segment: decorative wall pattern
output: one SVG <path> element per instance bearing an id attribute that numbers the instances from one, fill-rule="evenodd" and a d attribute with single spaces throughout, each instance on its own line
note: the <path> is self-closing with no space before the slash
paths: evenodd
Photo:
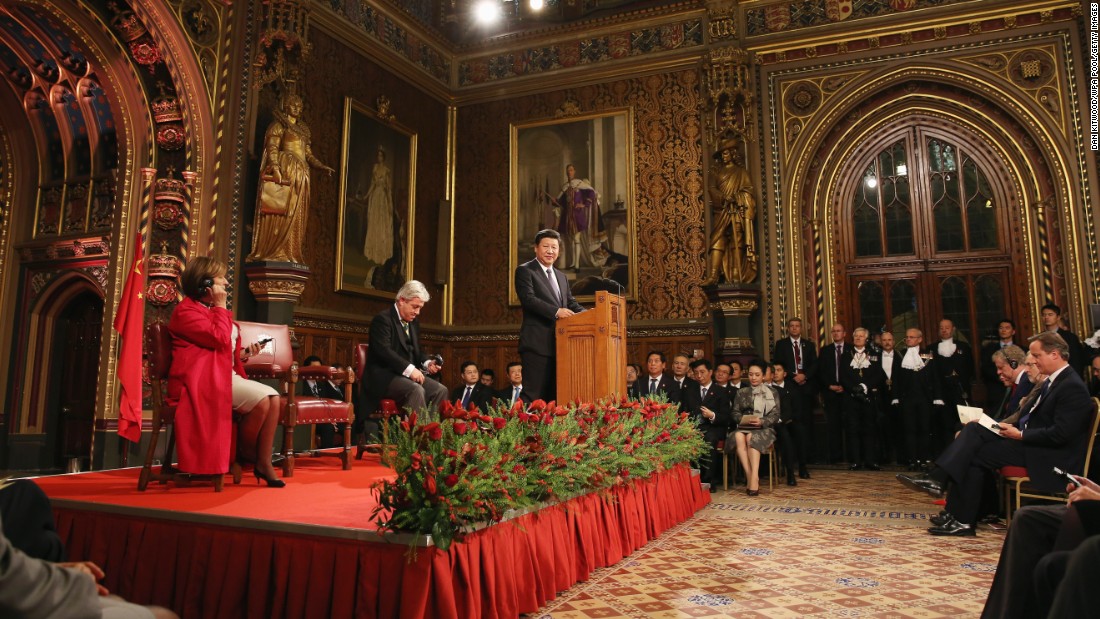
<path id="1" fill-rule="evenodd" d="M 589 66 L 600 63 L 662 52 L 699 46 L 703 44 L 704 33 L 701 19 L 692 19 L 653 27 L 627 30 L 592 38 L 575 39 L 506 53 L 462 60 L 458 67 L 458 86 L 463 87 L 581 66 Z"/>
<path id="2" fill-rule="evenodd" d="M 746 10 L 746 34 L 751 37 L 778 32 L 785 32 L 842 21 L 854 21 L 901 12 L 960 3 L 968 0 L 804 0 L 797 2 L 784 2 Z"/>
<path id="3" fill-rule="evenodd" d="M 508 268 L 509 128 L 511 123 L 551 117 L 566 103 L 575 104 L 581 113 L 628 106 L 634 107 L 635 126 L 636 222 L 639 289 L 639 302 L 629 306 L 631 320 L 700 318 L 706 310 L 706 299 L 699 286 L 705 275 L 703 256 L 706 248 L 702 178 L 699 72 L 692 70 L 631 79 L 468 106 L 459 109 L 454 267 L 456 288 L 454 313 L 455 325 L 485 325 L 519 323 L 521 311 L 507 304 L 508 280 L 512 275 Z"/>
<path id="4" fill-rule="evenodd" d="M 451 68 L 451 56 L 447 51 L 424 40 L 409 32 L 391 18 L 360 0 L 327 0 L 330 8 L 358 28 L 367 36 L 412 62 L 442 84 L 449 84 Z"/>

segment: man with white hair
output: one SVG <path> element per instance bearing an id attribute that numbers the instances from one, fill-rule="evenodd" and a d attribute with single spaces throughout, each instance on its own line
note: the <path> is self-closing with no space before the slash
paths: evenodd
<path id="1" fill-rule="evenodd" d="M 400 409 L 420 410 L 429 407 L 437 409 L 447 396 L 447 389 L 440 383 L 426 377 L 439 371 L 442 362 L 423 353 L 419 344 L 419 325 L 417 317 L 431 297 L 423 284 L 416 280 L 408 280 L 397 293 L 395 304 L 374 317 L 370 326 L 367 365 L 367 375 L 370 399 L 392 398 Z"/>

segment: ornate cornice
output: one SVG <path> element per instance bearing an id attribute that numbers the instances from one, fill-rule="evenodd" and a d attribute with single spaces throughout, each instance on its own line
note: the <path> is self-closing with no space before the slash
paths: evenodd
<path id="1" fill-rule="evenodd" d="M 44 261 L 59 262 L 57 261 L 85 260 L 90 258 L 105 257 L 110 253 L 110 238 L 106 236 L 90 237 L 43 242 L 28 243 L 19 247 L 20 260 L 24 263 Z"/>

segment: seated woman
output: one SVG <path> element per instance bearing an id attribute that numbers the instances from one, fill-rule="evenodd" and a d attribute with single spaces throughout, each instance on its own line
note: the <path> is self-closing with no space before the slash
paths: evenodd
<path id="1" fill-rule="evenodd" d="M 748 367 L 749 386 L 739 389 L 736 393 L 733 405 L 733 420 L 736 427 L 732 433 L 735 442 L 738 457 L 746 475 L 748 496 L 755 496 L 759 495 L 759 468 L 761 453 L 769 448 L 775 440 L 776 435 L 772 427 L 780 421 L 780 398 L 774 388 L 763 383 L 767 365 L 762 360 L 753 360 Z M 745 418 L 748 414 L 756 417 Z"/>
<path id="2" fill-rule="evenodd" d="M 181 277 L 181 287 L 185 297 L 175 309 L 169 323 L 173 344 L 173 356 L 169 376 L 167 400 L 177 406 L 175 419 L 179 466 L 182 471 L 195 474 L 219 474 L 228 471 L 233 411 L 241 414 L 237 442 L 238 460 L 255 462 L 254 474 L 258 483 L 261 478 L 271 487 L 284 487 L 285 482 L 277 478 L 271 460 L 273 441 L 279 418 L 279 394 L 275 389 L 245 377 L 243 362 L 261 350 L 260 344 L 252 341 L 246 349 L 241 346 L 239 330 L 226 307 L 227 265 L 212 258 L 198 257 L 191 261 Z"/>

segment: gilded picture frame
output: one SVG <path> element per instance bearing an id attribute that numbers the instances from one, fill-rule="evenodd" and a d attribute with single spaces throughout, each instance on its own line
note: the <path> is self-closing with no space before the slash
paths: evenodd
<path id="1" fill-rule="evenodd" d="M 510 273 L 523 263 L 533 258 L 533 241 L 536 233 L 543 228 L 556 228 L 563 236 L 556 268 L 566 274 L 575 297 L 582 303 L 593 303 L 596 290 L 608 290 L 634 301 L 637 293 L 635 226 L 635 187 L 633 135 L 634 117 L 631 107 L 567 117 L 515 123 L 510 126 Z M 509 276 L 509 300 L 512 305 L 519 305 L 513 279 Z"/>
<path id="2" fill-rule="evenodd" d="M 392 115 L 374 109 L 349 97 L 345 99 L 341 163 L 339 217 L 336 258 L 336 290 L 391 300 L 402 284 L 413 276 L 412 249 L 414 240 L 417 134 L 394 120 Z"/>

